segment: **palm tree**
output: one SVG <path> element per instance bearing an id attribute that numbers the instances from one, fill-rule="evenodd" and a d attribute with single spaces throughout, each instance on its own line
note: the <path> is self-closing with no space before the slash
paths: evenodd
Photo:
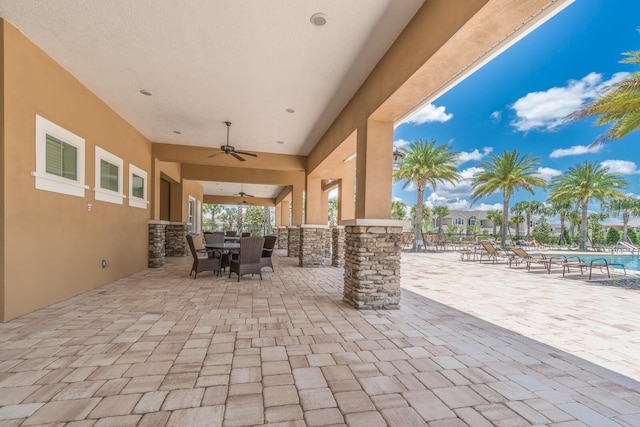
<path id="1" fill-rule="evenodd" d="M 559 245 L 566 244 L 565 237 L 565 223 L 568 216 L 574 207 L 574 203 L 569 200 L 557 200 L 554 202 L 552 202 L 550 208 L 553 214 L 558 215 L 560 220 L 560 232 Z"/>
<path id="2" fill-rule="evenodd" d="M 433 212 L 437 219 L 438 229 L 438 235 L 442 235 L 443 218 L 449 214 L 450 212 L 449 208 L 446 206 L 434 206 L 433 208 Z"/>
<path id="3" fill-rule="evenodd" d="M 391 218 L 394 219 L 401 220 L 405 218 L 406 216 L 407 206 L 405 202 L 401 200 L 394 200 L 392 201 L 391 210 Z"/>
<path id="4" fill-rule="evenodd" d="M 487 219 L 491 221 L 493 224 L 493 236 L 495 237 L 497 234 L 497 227 L 501 227 L 502 225 L 502 214 L 499 210 L 495 209 L 497 210 L 491 210 L 487 211 L 486 215 Z"/>
<path id="5" fill-rule="evenodd" d="M 223 223 L 228 225 L 228 230 L 234 229 L 233 228 L 233 222 L 235 221 L 236 217 L 236 209 L 227 207 L 223 211 L 220 216 L 221 216 L 221 220 Z"/>
<path id="6" fill-rule="evenodd" d="M 617 139 L 621 139 L 630 133 L 640 128 L 640 71 L 628 76 L 621 81 L 611 86 L 610 90 L 600 97 L 565 118 L 567 120 L 574 121 L 588 117 L 599 116 L 595 123 L 600 126 L 612 123 L 609 130 L 604 134 L 599 136 L 593 144 L 598 144 Z M 627 57 L 619 62 L 623 63 L 640 65 L 640 51 L 622 53 Z"/>
<path id="7" fill-rule="evenodd" d="M 576 227 L 580 227 L 581 221 L 581 213 L 577 210 L 573 210 L 573 209 L 568 213 L 567 218 L 568 222 L 569 220 L 570 226 L 570 231 L 571 239 L 575 241 L 575 231 Z"/>
<path id="8" fill-rule="evenodd" d="M 509 201 L 514 192 L 522 188 L 534 194 L 534 187 L 546 188 L 546 180 L 536 175 L 535 168 L 539 166 L 539 158 L 527 154 L 521 155 L 516 149 L 510 152 L 505 150 L 501 155 L 492 155 L 490 159 L 478 165 L 484 170 L 475 174 L 473 180 L 473 204 L 482 197 L 487 196 L 499 190 L 503 192 L 503 208 L 502 217 L 501 244 L 505 246 L 508 226 Z"/>
<path id="9" fill-rule="evenodd" d="M 623 234 L 621 242 L 629 242 L 628 233 L 628 223 L 631 215 L 636 216 L 640 215 L 640 199 L 627 196 L 622 197 L 624 198 L 614 198 L 608 201 L 603 207 L 608 214 L 615 216 L 622 214 L 623 222 Z"/>
<path id="10" fill-rule="evenodd" d="M 417 192 L 416 213 L 414 226 L 415 242 L 416 252 L 422 220 L 425 187 L 429 184 L 434 191 L 438 182 L 442 183 L 446 182 L 455 183 L 460 180 L 460 176 L 455 165 L 460 153 L 451 151 L 447 145 L 436 146 L 436 142 L 432 139 L 431 141 L 416 140 L 408 146 L 399 148 L 404 155 L 401 168 L 393 172 L 394 180 L 406 180 L 402 188 L 407 188 L 412 182 L 417 186 Z"/>
<path id="11" fill-rule="evenodd" d="M 511 213 L 519 214 L 523 214 L 525 215 L 527 231 L 525 237 L 527 241 L 530 237 L 531 216 L 535 215 L 540 213 L 543 207 L 543 203 L 533 200 L 535 201 L 520 201 L 515 204 L 511 210 Z M 519 233 L 517 231 L 515 236 L 519 237 Z M 519 230 L 519 228 L 516 229 Z"/>
<path id="12" fill-rule="evenodd" d="M 516 232 L 516 239 L 519 239 L 520 235 L 520 225 L 525 222 L 525 216 L 519 213 L 518 213 L 511 215 L 510 223 L 514 225 Z"/>
<path id="13" fill-rule="evenodd" d="M 237 229 L 239 232 L 242 228 L 243 224 L 243 205 L 239 204 L 236 209 L 236 223 Z"/>
<path id="14" fill-rule="evenodd" d="M 333 226 L 337 225 L 338 219 L 337 221 L 338 209 L 338 199 L 336 198 L 328 200 L 328 219 L 329 225 L 333 227 Z"/>
<path id="15" fill-rule="evenodd" d="M 626 188 L 628 184 L 620 174 L 610 172 L 608 167 L 598 165 L 594 162 L 585 161 L 581 164 L 578 164 L 572 167 L 565 173 L 554 178 L 551 183 L 550 201 L 554 203 L 569 200 L 578 200 L 581 208 L 581 214 L 579 248 L 586 251 L 587 235 L 588 202 L 593 199 L 603 202 L 610 198 L 620 198 L 625 196 L 618 189 Z"/>

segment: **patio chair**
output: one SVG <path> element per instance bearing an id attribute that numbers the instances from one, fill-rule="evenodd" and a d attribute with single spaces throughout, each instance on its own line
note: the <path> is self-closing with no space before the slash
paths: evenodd
<path id="1" fill-rule="evenodd" d="M 229 230 L 225 232 L 225 236 L 230 237 L 236 237 L 237 235 L 237 231 L 233 230 Z"/>
<path id="2" fill-rule="evenodd" d="M 245 237 L 240 239 L 240 251 L 237 259 L 232 259 L 230 262 L 230 266 L 229 279 L 232 273 L 236 273 L 238 276 L 238 282 L 240 281 L 240 277 L 247 274 L 260 274 L 260 280 L 262 280 L 261 267 L 261 254 L 265 239 L 261 237 Z"/>
<path id="3" fill-rule="evenodd" d="M 207 251 L 210 257 L 220 258 L 220 268 L 224 271 L 229 264 L 229 255 L 228 251 L 222 250 L 214 250 L 210 249 Z M 209 245 L 224 244 L 224 237 L 225 237 L 223 233 L 214 233 L 210 234 L 205 234 L 205 245 Z"/>
<path id="4" fill-rule="evenodd" d="M 479 261 L 481 262 L 485 257 L 490 260 L 495 264 L 498 260 L 498 258 L 507 261 L 509 257 L 506 252 L 492 243 L 488 241 L 481 241 L 481 248 Z"/>
<path id="5" fill-rule="evenodd" d="M 211 271 L 215 276 L 216 272 L 220 273 L 220 259 L 215 257 L 199 258 L 194 243 L 192 235 L 187 235 L 186 238 L 192 255 L 194 260 L 190 274 L 195 271 L 194 279 L 196 279 L 198 272 Z"/>
<path id="6" fill-rule="evenodd" d="M 241 237 L 250 237 L 251 235 L 251 233 L 249 232 L 242 232 L 241 235 Z"/>
<path id="7" fill-rule="evenodd" d="M 271 267 L 273 271 L 275 271 L 272 263 L 272 256 L 277 239 L 277 237 L 272 235 L 268 235 L 270 236 L 265 236 L 264 246 L 263 247 L 260 260 L 261 268 L 267 266 Z"/>

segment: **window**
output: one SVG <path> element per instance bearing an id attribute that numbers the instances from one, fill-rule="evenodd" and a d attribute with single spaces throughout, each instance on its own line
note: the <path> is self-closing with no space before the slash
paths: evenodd
<path id="1" fill-rule="evenodd" d="M 129 164 L 129 206 L 146 209 L 148 204 L 147 199 L 147 173 L 141 169 L 132 164 Z"/>
<path id="2" fill-rule="evenodd" d="M 31 174 L 35 177 L 35 188 L 84 198 L 85 184 L 85 165 L 84 161 L 85 145 L 84 139 L 36 114 L 35 118 L 36 166 L 36 171 Z"/>
<path id="3" fill-rule="evenodd" d="M 464 218 L 460 217 L 456 217 L 455 220 L 455 225 L 464 225 L 465 223 L 465 222 Z"/>
<path id="4" fill-rule="evenodd" d="M 194 221 L 195 217 L 195 205 L 196 201 L 194 197 L 190 196 L 189 195 L 188 204 L 188 208 L 187 223 L 188 233 L 195 233 L 195 225 Z"/>
<path id="5" fill-rule="evenodd" d="M 122 204 L 125 197 L 123 193 L 123 160 L 101 148 L 96 146 L 95 151 L 95 177 L 96 187 L 94 188 L 96 200 L 119 204 Z"/>
<path id="6" fill-rule="evenodd" d="M 475 225 L 476 219 L 477 218 L 473 217 L 468 220 L 468 225 L 471 226 Z"/>

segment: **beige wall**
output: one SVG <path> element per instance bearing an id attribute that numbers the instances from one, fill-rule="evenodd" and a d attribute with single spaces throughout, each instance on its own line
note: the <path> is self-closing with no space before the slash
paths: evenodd
<path id="1" fill-rule="evenodd" d="M 5 227 L 2 242 L 2 271 L 3 295 L 0 318 L 5 321 L 59 301 L 146 268 L 148 255 L 148 222 L 151 210 L 129 207 L 127 199 L 120 205 L 94 200 L 94 179 L 95 145 L 103 148 L 124 160 L 124 193 L 128 194 L 130 162 L 146 171 L 151 180 L 151 143 L 6 21 L 2 21 L 3 50 L 3 158 L 11 160 L 3 163 L 4 197 L 3 215 Z M 30 173 L 35 170 L 35 117 L 36 113 L 85 139 L 85 182 L 88 187 L 83 198 L 34 189 L 36 183 Z M 107 269 L 100 266 L 103 258 L 109 262 Z"/>

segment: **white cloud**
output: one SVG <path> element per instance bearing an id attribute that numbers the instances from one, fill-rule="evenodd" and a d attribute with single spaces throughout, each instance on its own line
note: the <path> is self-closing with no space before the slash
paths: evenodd
<path id="1" fill-rule="evenodd" d="M 549 181 L 553 178 L 562 174 L 562 171 L 556 169 L 544 167 L 539 167 L 536 174 L 547 181 Z"/>
<path id="2" fill-rule="evenodd" d="M 427 198 L 425 202 L 425 206 L 431 209 L 435 206 L 446 206 L 451 210 L 467 210 L 471 209 L 487 211 L 497 209 L 502 210 L 502 203 L 489 204 L 481 203 L 477 205 L 471 206 L 471 203 L 468 199 L 456 197 L 450 198 L 436 192 L 432 192 Z"/>
<path id="3" fill-rule="evenodd" d="M 393 144 L 394 146 L 399 148 L 409 144 L 411 142 L 403 139 L 396 139 L 398 140 L 394 140 Z"/>
<path id="4" fill-rule="evenodd" d="M 477 148 L 470 152 L 460 152 L 457 164 L 459 165 L 469 161 L 479 161 L 488 155 L 493 151 L 493 147 L 483 147 L 481 153 Z"/>
<path id="5" fill-rule="evenodd" d="M 637 169 L 637 165 L 632 161 L 618 160 L 606 160 L 599 164 L 603 167 L 608 167 L 612 173 L 617 173 L 625 175 L 640 174 L 640 170 Z"/>
<path id="6" fill-rule="evenodd" d="M 447 114 L 445 111 L 446 107 L 441 106 L 439 108 L 432 104 L 428 104 L 421 109 L 417 111 L 409 117 L 402 121 L 400 124 L 406 123 L 411 124 L 423 124 L 429 122 L 446 122 L 452 118 L 454 114 Z"/>
<path id="7" fill-rule="evenodd" d="M 490 118 L 491 116 L 492 121 L 496 122 L 500 122 L 502 119 L 502 111 L 496 111 L 492 113 L 491 112 Z"/>
<path id="8" fill-rule="evenodd" d="M 564 117 L 576 111 L 591 100 L 607 92 L 611 86 L 626 77 L 628 73 L 615 73 L 610 80 L 604 81 L 602 74 L 593 72 L 579 80 L 570 80 L 565 87 L 554 87 L 544 91 L 529 93 L 517 100 L 511 107 L 515 111 L 517 118 L 510 123 L 519 131 L 526 132 L 532 130 L 553 130 L 564 123 Z"/>
<path id="9" fill-rule="evenodd" d="M 596 153 L 600 151 L 604 146 L 600 144 L 586 146 L 580 145 L 573 146 L 569 148 L 563 149 L 559 149 L 553 150 L 549 156 L 551 158 L 559 158 L 567 156 L 572 156 L 585 154 L 590 153 Z"/>

